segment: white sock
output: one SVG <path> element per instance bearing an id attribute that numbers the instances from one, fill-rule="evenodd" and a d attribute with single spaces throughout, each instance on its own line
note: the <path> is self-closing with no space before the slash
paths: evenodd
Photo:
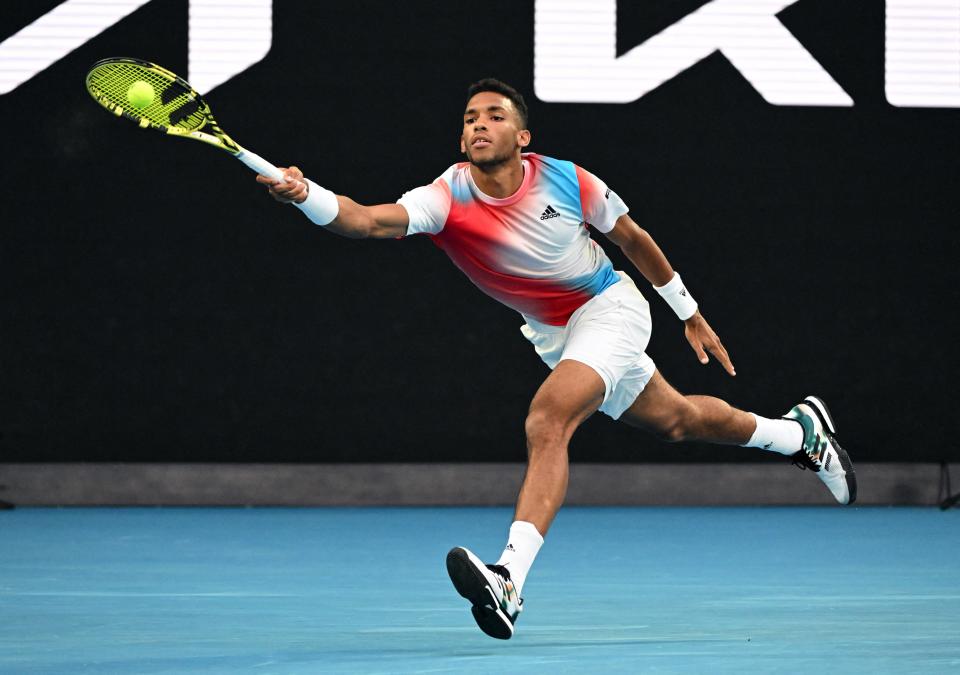
<path id="1" fill-rule="evenodd" d="M 803 427 L 795 420 L 765 418 L 752 413 L 757 423 L 755 431 L 747 443 L 743 444 L 744 447 L 755 447 L 786 455 L 792 455 L 802 449 L 803 439 Z"/>
<path id="2" fill-rule="evenodd" d="M 544 539 L 535 526 L 531 523 L 523 521 L 516 521 L 511 524 L 507 545 L 496 564 L 506 566 L 519 596 L 530 568 L 543 543 Z"/>

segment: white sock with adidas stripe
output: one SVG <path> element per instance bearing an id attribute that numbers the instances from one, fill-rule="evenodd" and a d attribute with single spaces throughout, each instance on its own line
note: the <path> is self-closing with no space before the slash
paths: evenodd
<path id="1" fill-rule="evenodd" d="M 505 566 L 509 574 L 519 596 L 530 568 L 543 543 L 544 539 L 535 526 L 531 523 L 523 521 L 515 521 L 511 525 L 507 544 L 500 558 L 495 564 Z"/>
<path id="2" fill-rule="evenodd" d="M 803 430 L 800 424 L 794 420 L 780 419 L 770 419 L 751 413 L 756 421 L 756 429 L 748 442 L 743 444 L 743 447 L 754 447 L 786 455 L 792 455 L 802 449 L 803 439 Z"/>

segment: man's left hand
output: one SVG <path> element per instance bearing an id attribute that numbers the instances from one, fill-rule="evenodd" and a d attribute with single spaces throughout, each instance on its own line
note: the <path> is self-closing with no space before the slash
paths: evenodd
<path id="1" fill-rule="evenodd" d="M 726 350 L 717 335 L 698 311 L 685 322 L 685 336 L 702 364 L 708 364 L 707 352 L 711 353 L 731 376 L 735 376 L 736 372 Z"/>

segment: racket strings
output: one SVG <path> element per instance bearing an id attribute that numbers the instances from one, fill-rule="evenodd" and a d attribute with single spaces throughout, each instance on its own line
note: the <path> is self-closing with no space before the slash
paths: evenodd
<path id="1" fill-rule="evenodd" d="M 94 69 L 88 76 L 87 83 L 90 92 L 106 107 L 114 111 L 118 108 L 125 114 L 138 120 L 145 119 L 153 124 L 165 127 L 175 126 L 187 131 L 199 130 L 207 121 L 207 111 L 198 94 L 182 84 L 175 78 L 156 70 L 129 63 L 113 62 Z M 130 86 L 139 81 L 147 82 L 153 88 L 154 94 L 152 102 L 143 108 L 134 108 L 127 99 Z"/>

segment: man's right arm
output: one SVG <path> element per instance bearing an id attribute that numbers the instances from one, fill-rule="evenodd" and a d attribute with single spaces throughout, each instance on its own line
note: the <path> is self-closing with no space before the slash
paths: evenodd
<path id="1" fill-rule="evenodd" d="M 369 206 L 360 205 L 348 197 L 337 195 L 339 210 L 337 217 L 325 228 L 341 235 L 352 238 L 393 238 L 405 236 L 409 220 L 407 210 L 399 204 L 384 204 Z"/>
<path id="2" fill-rule="evenodd" d="M 340 235 L 352 238 L 395 238 L 406 235 L 409 222 L 407 210 L 399 204 L 385 204 L 370 206 L 364 206 L 345 196 L 336 195 L 338 209 L 335 218 L 323 227 Z M 258 182 L 267 186 L 270 193 L 278 202 L 302 204 L 309 198 L 309 186 L 302 173 L 296 166 L 283 170 L 287 178 L 286 182 L 280 182 L 261 175 L 256 178 Z"/>

